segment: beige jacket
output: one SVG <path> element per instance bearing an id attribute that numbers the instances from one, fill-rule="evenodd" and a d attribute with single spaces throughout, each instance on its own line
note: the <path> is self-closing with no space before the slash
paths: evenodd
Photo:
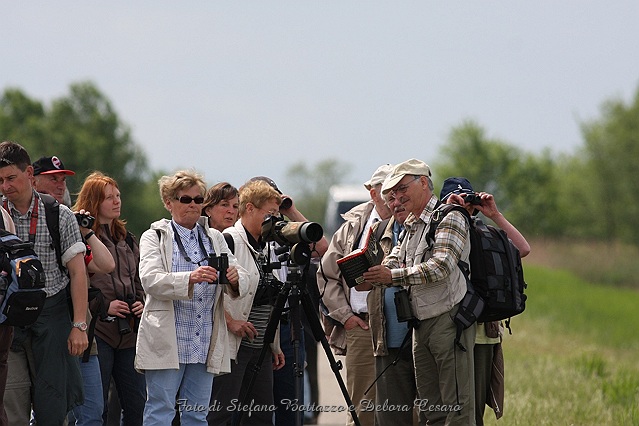
<path id="1" fill-rule="evenodd" d="M 437 281 L 431 282 L 425 282 L 423 276 L 420 282 L 417 278 L 412 282 L 408 282 L 413 314 L 420 320 L 434 318 L 452 310 L 455 305 L 461 301 L 467 290 L 466 280 L 460 268 L 456 266 L 458 259 L 455 259 L 455 265 L 448 275 Z M 430 220 L 437 200 L 433 196 L 418 219 L 411 213 L 405 222 L 406 236 L 400 246 L 396 246 L 382 263 L 391 269 L 400 268 L 410 268 L 419 264 L 426 263 L 433 255 L 433 246 L 426 238 L 430 224 Z M 462 249 L 461 258 L 464 262 L 468 263 L 470 251 L 470 240 L 467 227 L 465 231 L 464 245 Z M 438 231 L 435 235 L 436 239 L 446 239 L 446 235 Z M 461 212 L 453 211 L 450 215 L 461 215 Z"/>
<path id="2" fill-rule="evenodd" d="M 169 220 L 163 219 L 152 224 L 150 229 L 144 232 L 140 240 L 140 278 L 146 294 L 145 306 L 140 323 L 136 345 L 135 367 L 138 371 L 164 369 L 179 369 L 174 307 L 173 300 L 186 300 L 193 297 L 193 285 L 188 283 L 190 272 L 172 272 L 173 231 Z M 207 357 L 207 371 L 217 375 L 231 372 L 231 349 L 228 343 L 228 335 L 223 306 L 226 292 L 231 297 L 243 297 L 248 291 L 248 274 L 238 263 L 234 255 L 230 252 L 222 234 L 218 231 L 208 227 L 205 216 L 198 221 L 206 230 L 213 243 L 213 247 L 216 253 L 228 252 L 229 264 L 237 267 L 239 274 L 239 294 L 233 294 L 229 285 L 218 285 L 213 310 L 213 329 Z M 157 230 L 161 236 L 158 240 Z"/>
<path id="3" fill-rule="evenodd" d="M 367 303 L 369 315 L 369 324 L 373 341 L 374 356 L 388 356 L 388 350 L 386 340 L 386 319 L 384 313 L 384 294 L 387 288 L 379 286 L 374 286 L 367 296 Z M 386 227 L 382 234 L 379 242 L 385 257 L 389 254 L 393 247 L 393 232 L 394 218 L 391 218 L 387 223 Z M 379 222 L 373 225 L 373 232 L 377 233 L 379 226 L 385 222 Z"/>
<path id="4" fill-rule="evenodd" d="M 317 280 L 320 290 L 325 284 L 325 291 L 322 301 L 326 308 L 328 317 L 323 317 L 323 325 L 330 344 L 337 355 L 346 355 L 346 336 L 343 324 L 354 315 L 350 305 L 350 289 L 342 279 L 341 273 L 336 261 L 353 250 L 356 240 L 362 231 L 374 207 L 373 201 L 369 201 L 354 207 L 342 216 L 346 220 L 335 233 L 332 238 L 327 251 L 322 257 L 321 264 L 317 274 Z"/>

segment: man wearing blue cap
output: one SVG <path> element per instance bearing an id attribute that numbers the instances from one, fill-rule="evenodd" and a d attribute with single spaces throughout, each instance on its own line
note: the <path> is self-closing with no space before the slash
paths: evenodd
<path id="1" fill-rule="evenodd" d="M 486 404 L 490 406 L 494 411 L 498 420 L 503 415 L 504 391 L 504 372 L 503 353 L 501 347 L 501 339 L 503 327 L 499 321 L 487 323 L 477 323 L 474 351 L 475 407 L 475 418 L 477 426 L 484 426 L 483 418 Z M 468 179 L 461 177 L 450 177 L 444 181 L 440 195 L 441 202 L 458 204 L 464 206 L 471 215 L 481 212 L 485 216 L 492 220 L 499 228 L 506 232 L 507 236 L 519 250 L 522 258 L 530 254 L 530 246 L 525 238 L 504 216 L 497 207 L 493 195 L 485 192 L 476 193 Z M 475 201 L 469 202 L 471 196 Z"/>

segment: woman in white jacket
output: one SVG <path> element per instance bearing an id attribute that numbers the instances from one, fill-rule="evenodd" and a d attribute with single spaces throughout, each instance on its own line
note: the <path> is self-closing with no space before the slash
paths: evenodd
<path id="1" fill-rule="evenodd" d="M 247 406 L 242 406 L 242 425 L 271 425 L 275 407 L 273 399 L 273 369 L 281 369 L 284 364 L 284 356 L 279 344 L 279 337 L 277 332 L 271 345 L 272 358 L 266 356 L 255 374 L 253 368 L 259 359 L 264 343 L 264 336 L 277 289 L 267 284 L 267 277 L 272 277 L 271 272 L 264 270 L 265 256 L 265 243 L 261 241 L 261 224 L 267 216 L 278 214 L 282 199 L 279 193 L 266 183 L 261 181 L 245 183 L 240 189 L 239 219 L 233 227 L 228 228 L 223 232 L 232 238 L 232 249 L 238 261 L 249 273 L 249 289 L 246 298 L 225 301 L 226 312 L 234 319 L 244 325 L 229 336 L 233 362 L 231 374 L 222 377 L 215 381 L 211 398 L 211 410 L 208 416 L 209 425 L 223 425 L 230 421 L 234 411 L 238 411 L 239 403 L 245 402 Z M 247 389 L 247 385 L 252 374 L 256 375 L 251 393 L 246 401 L 239 400 Z"/>
<path id="2" fill-rule="evenodd" d="M 209 228 L 201 211 L 206 186 L 201 176 L 191 171 L 180 171 L 171 176 L 163 176 L 159 181 L 161 197 L 165 206 L 172 216 L 171 220 L 163 219 L 152 224 L 150 229 L 143 233 L 140 242 L 140 278 L 147 297 L 138 333 L 135 367 L 146 375 L 147 399 L 144 412 L 144 425 L 170 425 L 175 414 L 176 394 L 182 425 L 205 424 L 214 376 L 230 372 L 231 352 L 228 343 L 228 335 L 223 308 L 225 292 L 233 298 L 245 293 L 248 285 L 246 272 L 239 266 L 220 232 Z M 213 257 L 228 256 L 229 266 L 226 273 L 229 285 L 218 284 L 218 270 L 211 266 Z"/>

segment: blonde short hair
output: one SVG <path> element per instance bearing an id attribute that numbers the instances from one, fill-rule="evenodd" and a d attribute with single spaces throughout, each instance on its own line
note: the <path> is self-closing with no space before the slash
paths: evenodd
<path id="1" fill-rule="evenodd" d="M 242 215 L 246 210 L 246 206 L 249 202 L 258 208 L 263 206 L 267 202 L 273 200 L 279 205 L 281 204 L 282 200 L 281 196 L 272 186 L 265 182 L 260 180 L 253 181 L 250 181 L 243 185 L 239 190 L 239 214 Z"/>
<path id="2" fill-rule="evenodd" d="M 170 176 L 162 176 L 158 181 L 160 194 L 163 202 L 172 199 L 176 199 L 179 191 L 188 189 L 194 186 L 200 187 L 200 194 L 204 196 L 206 189 L 206 184 L 202 175 L 192 170 L 181 170 Z"/>

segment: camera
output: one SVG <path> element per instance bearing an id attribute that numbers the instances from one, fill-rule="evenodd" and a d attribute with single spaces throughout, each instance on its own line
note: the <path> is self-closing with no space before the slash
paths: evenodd
<path id="1" fill-rule="evenodd" d="M 394 294 L 394 301 L 397 313 L 398 320 L 399 322 L 416 321 L 416 317 L 413 315 L 411 305 L 410 299 L 407 289 L 402 288 Z"/>
<path id="2" fill-rule="evenodd" d="M 466 194 L 464 198 L 465 202 L 474 205 L 481 205 L 482 202 L 481 197 L 477 194 Z"/>
<path id="3" fill-rule="evenodd" d="M 219 273 L 218 284 L 229 284 L 229 282 L 226 274 L 229 266 L 228 253 L 221 253 L 220 256 L 213 256 L 209 257 L 208 261 L 208 265 L 216 269 Z"/>
<path id="4" fill-rule="evenodd" d="M 124 318 L 117 317 L 118 330 L 120 335 L 125 335 L 130 333 L 133 331 L 137 332 L 139 324 L 139 318 L 132 313 L 128 313 Z M 130 310 L 132 311 L 132 307 L 135 302 L 135 297 L 131 294 L 127 294 L 125 298 L 120 300 L 125 301 L 128 305 Z"/>
<path id="5" fill-rule="evenodd" d="M 319 241 L 323 235 L 323 229 L 318 223 L 312 222 L 288 222 L 276 216 L 269 216 L 263 221 L 261 229 L 261 236 L 264 241 L 274 241 L 282 245 L 293 245 L 300 242 L 311 243 Z"/>
<path id="6" fill-rule="evenodd" d="M 278 257 L 278 261 L 270 262 L 270 259 L 263 253 L 258 254 L 257 260 L 263 273 L 260 278 L 258 286 L 255 292 L 254 300 L 253 304 L 257 306 L 266 305 L 274 305 L 278 294 L 283 285 L 283 283 L 276 279 L 272 274 L 274 270 L 282 268 L 283 259 L 288 258 L 288 249 L 285 245 L 274 250 Z"/>
<path id="7" fill-rule="evenodd" d="M 88 228 L 86 229 L 92 228 L 95 222 L 95 217 L 92 216 L 79 213 L 75 213 L 75 216 L 77 220 L 79 226 L 83 228 Z"/>

